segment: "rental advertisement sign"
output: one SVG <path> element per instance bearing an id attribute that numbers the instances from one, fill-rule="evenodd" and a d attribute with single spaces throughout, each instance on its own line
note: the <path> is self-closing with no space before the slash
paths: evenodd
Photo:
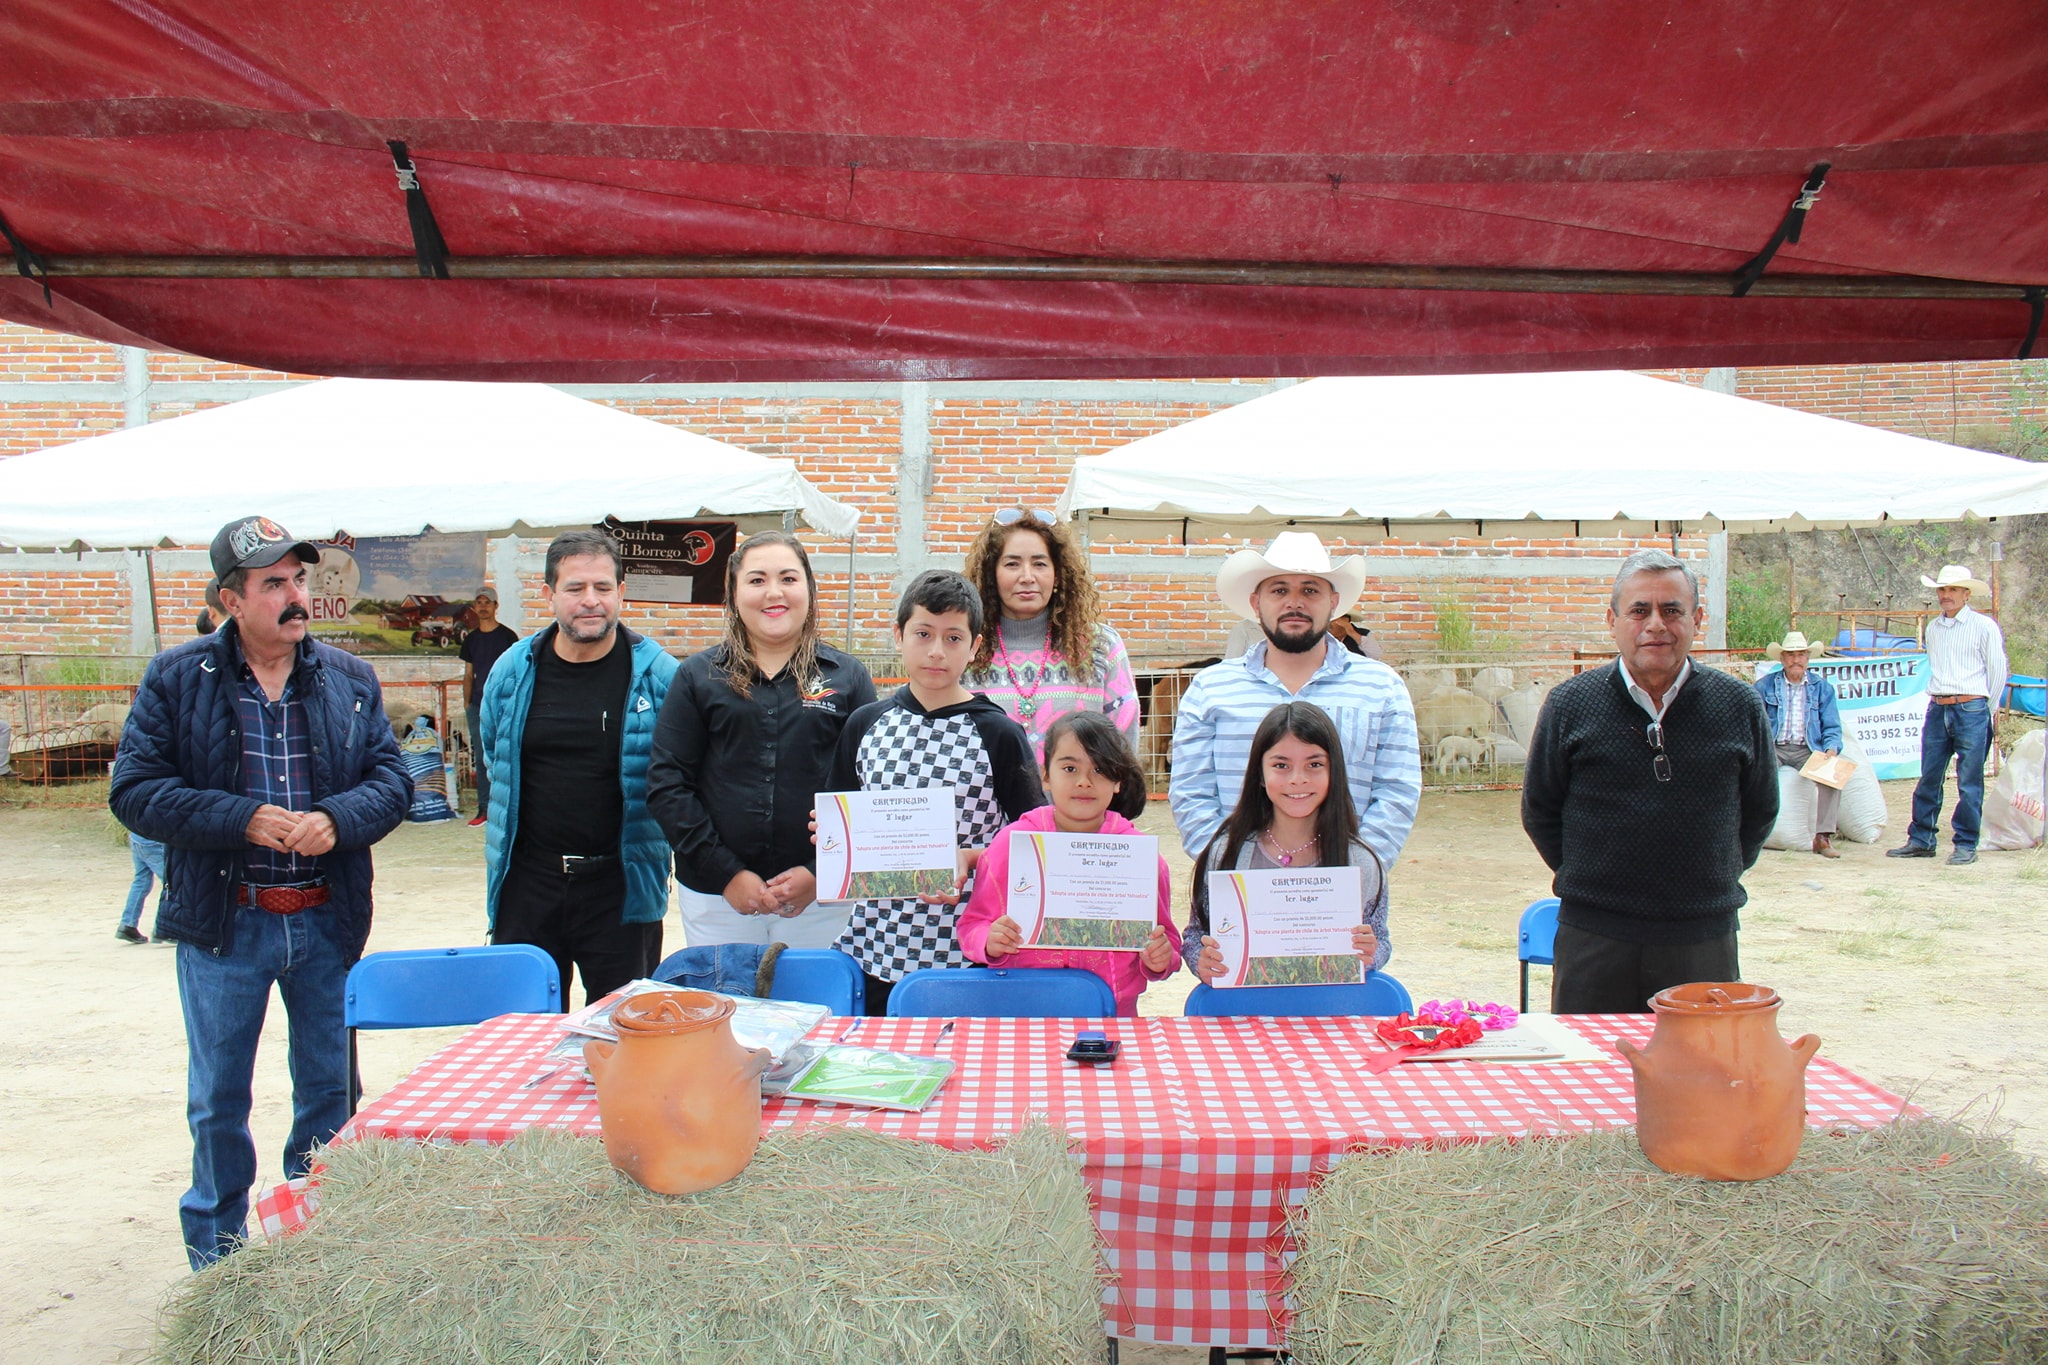
<path id="1" fill-rule="evenodd" d="M 1917 779 L 1920 773 L 1920 741 L 1928 697 L 1928 659 L 1924 652 L 1865 658 L 1825 658 L 1810 661 L 1809 670 L 1835 686 L 1844 730 L 1855 739 L 1880 780 Z M 1759 666 L 1759 678 L 1780 669 L 1775 662 Z"/>

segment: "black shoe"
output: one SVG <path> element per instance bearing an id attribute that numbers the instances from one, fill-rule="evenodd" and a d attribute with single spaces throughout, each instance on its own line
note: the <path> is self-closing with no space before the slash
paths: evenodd
<path id="1" fill-rule="evenodd" d="M 1893 858 L 1931 858 L 1937 855 L 1934 846 L 1923 846 L 1910 842 L 1886 851 L 1886 856 Z"/>
<path id="2" fill-rule="evenodd" d="M 131 944 L 147 944 L 150 940 L 135 927 L 123 924 L 117 927 L 115 931 L 115 936 L 124 942 Z"/>
<path id="3" fill-rule="evenodd" d="M 1950 865 L 1964 865 L 1973 864 L 1977 859 L 1977 854 L 1974 849 L 1960 848 L 1954 848 L 1946 861 Z"/>

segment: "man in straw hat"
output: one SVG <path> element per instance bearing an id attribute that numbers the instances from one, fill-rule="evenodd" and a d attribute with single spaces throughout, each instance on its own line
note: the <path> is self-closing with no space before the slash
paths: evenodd
<path id="1" fill-rule="evenodd" d="M 1334 563 L 1317 535 L 1305 531 L 1279 534 L 1264 551 L 1242 550 L 1228 557 L 1218 574 L 1218 593 L 1233 612 L 1259 626 L 1264 638 L 1240 657 L 1226 659 L 1198 673 L 1180 702 L 1173 739 L 1170 805 L 1184 848 L 1198 857 L 1237 803 L 1243 785 L 1254 730 L 1275 705 L 1294 700 L 1314 702 L 1336 720 L 1363 842 L 1391 869 L 1411 831 L 1421 791 L 1419 744 L 1413 705 L 1398 673 L 1380 661 L 1347 651 L 1327 630 L 1333 617 L 1353 606 L 1362 591 L 1366 574 L 1362 556 Z"/>
<path id="2" fill-rule="evenodd" d="M 1554 874 L 1553 890 L 1561 902 L 1554 951 L 1552 1010 L 1557 1013 L 1644 1013 L 1652 996 L 1673 984 L 1740 980 L 1737 913 L 1747 900 L 1740 876 L 1754 863 L 1779 813 L 1777 766 L 1765 711 L 1754 690 L 1724 672 L 1694 666 L 1688 654 L 1703 617 L 1695 576 L 1678 558 L 1647 549 L 1624 559 L 1613 586 L 1607 618 L 1618 660 L 1553 687 L 1538 716 L 1525 771 L 1522 818 L 1526 833 Z"/>
<path id="3" fill-rule="evenodd" d="M 1957 765 L 1958 795 L 1952 822 L 1953 846 L 1948 862 L 1953 866 L 1975 863 L 1983 795 L 1983 769 L 1991 737 L 1992 717 L 2007 678 L 2007 663 L 2000 626 L 1968 605 L 1972 592 L 1990 590 L 1963 565 L 1945 565 L 1936 578 L 1921 577 L 1923 585 L 1936 591 L 1942 614 L 1929 622 L 1924 633 L 1929 663 L 1930 702 L 1922 731 L 1922 772 L 1913 796 L 1913 815 L 1905 844 L 1887 851 L 1887 856 L 1902 858 L 1934 857 L 1946 769 L 1952 757 Z"/>
<path id="4" fill-rule="evenodd" d="M 1824 656 L 1825 651 L 1812 645 L 1800 631 L 1788 631 L 1783 639 L 1765 647 L 1768 656 L 1780 662 L 1783 670 L 1760 677 L 1754 684 L 1770 720 L 1779 765 L 1801 770 L 1816 751 L 1833 757 L 1842 750 L 1843 734 L 1835 689 L 1826 678 L 1809 673 L 1807 665 L 1811 656 Z M 1837 829 L 1841 790 L 1817 782 L 1818 799 L 1812 852 L 1826 858 L 1839 858 L 1832 841 Z"/>

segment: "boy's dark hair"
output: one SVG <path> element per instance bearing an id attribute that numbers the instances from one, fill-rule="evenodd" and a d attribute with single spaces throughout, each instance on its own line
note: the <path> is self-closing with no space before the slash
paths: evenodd
<path id="1" fill-rule="evenodd" d="M 983 608 L 980 595 L 972 583 L 958 571 L 928 570 L 921 573 L 908 585 L 896 608 L 895 623 L 899 630 L 906 626 L 914 609 L 921 607 L 933 616 L 956 611 L 966 613 L 970 636 L 980 636 L 983 624 Z"/>
<path id="2" fill-rule="evenodd" d="M 1145 773 L 1124 736 L 1108 718 L 1100 713 L 1077 711 L 1061 715 L 1047 731 L 1044 738 L 1044 770 L 1049 778 L 1056 750 L 1061 740 L 1070 736 L 1078 742 L 1090 761 L 1102 776 L 1118 784 L 1117 793 L 1109 809 L 1133 822 L 1145 811 L 1148 797 Z"/>
<path id="3" fill-rule="evenodd" d="M 613 562 L 615 579 L 623 579 L 623 560 L 619 544 L 608 532 L 595 528 L 567 531 L 556 537 L 547 548 L 544 566 L 544 581 L 551 590 L 557 583 L 559 565 L 566 558 L 601 554 L 609 556 Z"/>
<path id="4" fill-rule="evenodd" d="M 1267 752 L 1289 735 L 1325 751 L 1329 765 L 1329 790 L 1317 813 L 1318 861 L 1322 866 L 1341 866 L 1348 858 L 1348 847 L 1358 840 L 1360 823 L 1351 794 L 1339 730 L 1328 713 L 1314 703 L 1295 701 L 1277 704 L 1260 723 L 1253 738 L 1240 797 L 1232 813 L 1197 863 L 1195 875 L 1199 879 L 1205 871 L 1232 870 L 1244 845 L 1257 837 L 1273 819 L 1274 807 L 1264 785 L 1263 762 Z"/>

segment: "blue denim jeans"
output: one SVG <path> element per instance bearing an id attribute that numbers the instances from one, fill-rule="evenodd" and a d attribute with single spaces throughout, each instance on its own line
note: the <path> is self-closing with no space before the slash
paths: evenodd
<path id="1" fill-rule="evenodd" d="M 287 1178 L 305 1174 L 311 1149 L 329 1140 L 348 1118 L 348 1052 L 344 1014 L 345 980 L 351 964 L 332 934 L 333 916 L 322 907 L 281 916 L 247 905 L 236 912 L 231 953 L 219 956 L 187 943 L 177 944 L 177 973 L 188 1043 L 188 1122 L 194 1141 L 191 1187 L 180 1200 L 180 1218 L 189 1259 L 196 1271 L 236 1249 L 244 1238 L 250 1191 L 256 1177 L 256 1152 L 249 1125 L 254 1064 L 273 982 L 282 996 L 288 1018 L 288 1060 L 293 1086 L 293 1121 L 282 1159 Z"/>
<path id="2" fill-rule="evenodd" d="M 120 922 L 123 927 L 137 927 L 145 903 L 155 881 L 163 877 L 165 859 L 164 844 L 130 832 L 129 843 L 134 876 Z"/>
<path id="3" fill-rule="evenodd" d="M 1991 714 L 1988 702 L 1982 699 L 1949 705 L 1930 703 L 1922 736 L 1922 772 L 1914 792 L 1908 841 L 1925 848 L 1935 846 L 1947 766 L 1951 757 L 1957 761 L 1958 795 L 1952 821 L 1954 848 L 1974 850 L 1978 843 L 1984 787 L 1983 771 L 1990 739 Z"/>
<path id="4" fill-rule="evenodd" d="M 469 738 L 476 804 L 474 814 L 487 815 L 489 810 L 490 780 L 479 738 L 478 706 L 471 704 L 465 706 L 465 721 Z M 453 790 L 449 793 L 451 809 L 457 806 L 456 794 Z"/>

